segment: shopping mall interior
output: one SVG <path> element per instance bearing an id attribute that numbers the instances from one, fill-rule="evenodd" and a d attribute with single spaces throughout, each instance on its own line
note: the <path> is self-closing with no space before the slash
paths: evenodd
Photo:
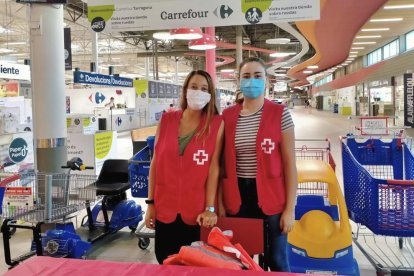
<path id="1" fill-rule="evenodd" d="M 88 249 L 69 258 L 103 261 L 95 266 L 95 273 L 103 273 L 103 268 L 127 274 L 128 270 L 116 263 L 138 264 L 130 269 L 139 274 L 140 264 L 158 264 L 154 251 L 154 233 L 144 228 L 147 193 L 136 195 L 140 183 L 147 185 L 151 152 L 147 137 L 154 135 L 161 118 L 170 107 L 179 110 L 184 80 L 192 70 L 205 70 L 211 75 L 215 85 L 217 107 L 220 113 L 233 104 L 240 91 L 238 66 L 245 58 L 258 57 L 266 64 L 266 81 L 265 98 L 284 107 L 293 117 L 296 159 L 320 159 L 330 164 L 339 188 L 336 200 L 325 194 L 319 211 L 347 202 L 343 213 L 340 207 L 328 226 L 319 231 L 316 226 L 326 218 L 317 217 L 307 225 L 297 216 L 295 227 L 304 231 L 302 238 L 320 234 L 324 242 L 311 246 L 323 248 L 347 239 L 352 246 L 336 248 L 331 258 L 310 257 L 312 251 L 291 243 L 288 248 L 299 262 L 297 273 L 371 275 L 414 275 L 414 150 L 412 144 L 414 117 L 413 73 L 414 67 L 414 0 L 333 0 L 225 1 L 145 0 L 2 0 L 0 4 L 0 181 L 1 211 L 0 272 L 9 275 L 39 275 L 79 273 L 74 264 L 46 259 L 31 263 L 32 257 L 21 263 L 18 256 L 26 254 L 57 257 L 68 256 L 68 248 L 76 248 L 72 240 L 45 246 L 46 231 L 69 224 Z M 84 221 L 87 205 L 97 206 L 99 197 L 87 187 L 105 170 L 105 160 L 121 159 L 128 163 L 130 189 L 122 200 L 134 202 L 141 214 L 134 227 L 126 224 L 94 242 L 85 241 L 88 230 Z M 47 198 L 70 182 L 67 176 L 66 161 L 77 157 L 93 169 L 80 173 L 80 180 L 75 183 L 78 199 L 73 208 L 69 193 L 56 197 L 66 206 L 61 210 L 54 206 L 56 194 Z M 61 175 L 62 187 L 41 188 L 39 177 L 51 174 Z M 357 264 L 357 274 L 339 270 L 339 266 L 351 267 L 354 259 Z M 36 230 L 44 251 L 41 255 L 34 240 Z M 345 218 L 350 232 L 345 235 L 340 221 Z M 304 177 L 298 180 L 306 183 L 323 181 Z M 354 188 L 355 183 L 374 186 L 372 193 L 366 186 Z M 186 271 L 163 270 L 159 273 L 182 273 Z M 387 175 L 375 167 L 392 169 Z M 150 265 L 145 274 L 158 273 Z M 334 239 L 336 229 L 343 234 L 341 238 Z M 106 220 L 98 209 L 97 219 Z M 94 273 L 90 266 L 81 273 Z M 195 270 L 187 273 L 207 273 Z"/>

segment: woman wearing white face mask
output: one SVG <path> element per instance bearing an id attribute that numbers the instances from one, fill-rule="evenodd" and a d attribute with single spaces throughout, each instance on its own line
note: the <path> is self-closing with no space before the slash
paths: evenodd
<path id="1" fill-rule="evenodd" d="M 185 81 L 181 98 L 181 110 L 177 111 L 164 113 L 157 129 L 155 143 L 155 151 L 151 164 L 149 178 L 148 207 L 145 218 L 146 226 L 155 230 L 155 251 L 158 262 L 161 263 L 170 255 L 178 252 L 181 246 L 200 240 L 200 226 L 211 227 L 215 225 L 217 220 L 215 201 L 219 175 L 219 156 L 222 148 L 223 132 L 223 123 L 216 106 L 215 87 L 209 74 L 201 70 L 190 72 Z"/>
<path id="2" fill-rule="evenodd" d="M 286 235 L 292 228 L 294 220 L 294 208 L 296 196 L 297 178 L 294 148 L 294 126 L 287 108 L 283 105 L 276 104 L 264 98 L 266 79 L 266 67 L 263 61 L 257 58 L 248 58 L 241 63 L 239 67 L 240 90 L 243 95 L 243 99 L 239 99 L 235 105 L 222 111 L 225 125 L 224 163 L 225 167 L 222 185 L 224 207 L 228 215 L 251 218 L 264 218 L 267 237 L 265 245 L 268 249 L 269 268 L 273 271 L 289 271 L 286 252 L 287 239 Z"/>

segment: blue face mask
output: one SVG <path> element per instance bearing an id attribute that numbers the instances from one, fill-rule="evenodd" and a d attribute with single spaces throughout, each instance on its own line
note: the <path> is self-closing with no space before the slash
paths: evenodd
<path id="1" fill-rule="evenodd" d="M 254 78 L 251 78 L 247 79 L 241 79 L 240 84 L 240 90 L 243 94 L 244 96 L 248 98 L 255 99 L 264 94 L 265 86 L 265 80 L 260 78 L 258 79 Z"/>

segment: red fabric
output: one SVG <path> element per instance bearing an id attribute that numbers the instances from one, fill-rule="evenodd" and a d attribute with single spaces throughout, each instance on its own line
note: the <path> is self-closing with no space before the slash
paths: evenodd
<path id="1" fill-rule="evenodd" d="M 237 270 L 245 269 L 259 271 L 263 271 L 261 267 L 257 265 L 239 243 L 237 247 L 230 242 L 233 234 L 225 235 L 218 227 L 214 227 L 209 234 L 208 239 L 208 244 L 201 242 L 187 246 L 182 246 L 178 254 L 172 255 L 162 263 L 166 265 L 177 264 L 206 267 L 223 268 Z"/>
<path id="2" fill-rule="evenodd" d="M 36 256 L 29 259 L 11 270 L 7 271 L 4 275 L 9 276 L 66 276 L 70 275 L 83 276 L 97 275 L 102 276 L 134 276 L 141 275 L 152 276 L 175 275 L 184 275 L 207 276 L 215 275 L 230 276 L 258 275 L 269 276 L 273 275 L 284 276 L 299 276 L 302 274 L 274 272 L 268 272 L 246 271 L 211 268 L 184 266 L 170 266 L 151 264 L 119 262 L 92 260 L 85 260 L 45 257 L 40 257 Z"/>
<path id="3" fill-rule="evenodd" d="M 286 201 L 286 196 L 280 148 L 281 136 L 281 122 L 284 106 L 276 104 L 270 101 L 265 99 L 261 121 L 256 140 L 257 168 L 257 172 L 256 179 L 259 205 L 264 213 L 268 215 L 272 215 L 280 213 L 284 210 Z M 228 213 L 235 214 L 239 211 L 241 203 L 240 192 L 239 194 L 236 171 L 236 152 L 234 142 L 237 122 L 242 106 L 238 104 L 224 110 L 223 115 L 225 126 L 225 176 L 222 181 L 223 189 L 224 204 Z M 273 144 L 274 149 L 268 150 L 267 154 L 261 144 L 267 141 Z"/>
<path id="4" fill-rule="evenodd" d="M 232 230 L 233 234 L 233 238 L 231 240 L 235 243 L 240 243 L 243 247 L 248 253 L 250 255 L 262 254 L 264 252 L 263 229 L 263 220 L 261 219 L 244 218 L 232 217 L 219 217 L 216 226 L 224 230 Z M 200 240 L 206 242 L 208 241 L 208 236 L 212 228 L 201 227 Z"/>
<path id="5" fill-rule="evenodd" d="M 185 149 L 183 156 L 179 156 L 178 133 L 179 123 L 182 116 L 182 111 L 175 111 L 177 112 L 164 113 L 161 122 L 161 126 L 159 135 L 155 150 L 156 154 L 155 164 L 157 169 L 155 179 L 155 196 L 154 194 L 156 213 L 157 219 L 165 223 L 172 223 L 176 218 L 177 214 L 181 214 L 184 223 L 193 225 L 196 224 L 196 217 L 205 209 L 205 187 L 211 161 L 215 149 L 218 131 L 222 120 L 221 116 L 215 116 L 211 122 L 209 136 L 205 139 L 194 136 Z M 200 127 L 204 124 L 200 122 Z"/>

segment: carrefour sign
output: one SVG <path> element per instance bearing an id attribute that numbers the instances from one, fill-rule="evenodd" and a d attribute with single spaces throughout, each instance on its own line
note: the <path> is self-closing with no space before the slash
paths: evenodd
<path id="1" fill-rule="evenodd" d="M 140 1 L 132 0 L 88 0 L 88 20 L 90 21 L 92 30 L 99 32 L 103 31 L 108 32 L 138 31 L 149 30 L 162 30 L 183 27 L 197 27 L 220 26 L 241 25 L 316 20 L 320 19 L 320 0 L 243 0 L 239 1 L 231 0 L 177 0 L 173 1 L 167 0 L 160 0 L 156 1 L 144 0 Z"/>
<path id="2" fill-rule="evenodd" d="M 25 80 L 30 80 L 30 66 L 26 65 L 16 64 L 4 62 L 0 62 L 0 79 L 4 79 Z"/>
<path id="3" fill-rule="evenodd" d="M 74 83 L 92 84 L 95 85 L 117 86 L 128 87 L 133 87 L 133 80 L 128 78 L 116 77 L 109 75 L 105 75 L 99 74 L 80 71 L 74 71 Z"/>

